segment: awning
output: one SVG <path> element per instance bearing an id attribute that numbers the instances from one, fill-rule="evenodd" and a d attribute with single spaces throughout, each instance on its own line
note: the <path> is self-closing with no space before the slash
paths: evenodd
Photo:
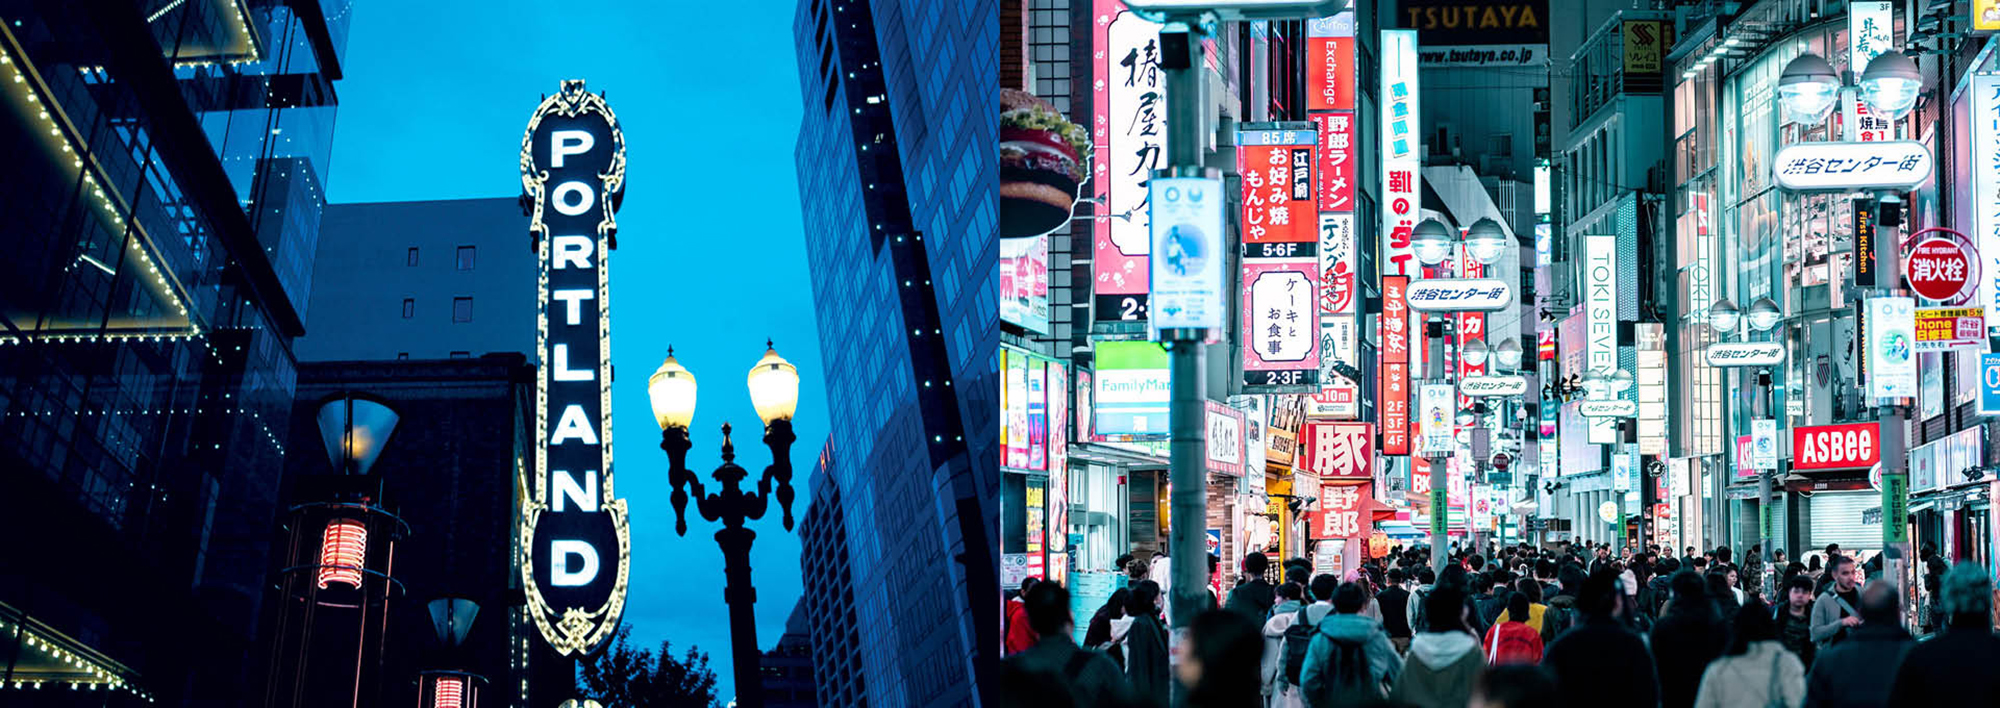
<path id="1" fill-rule="evenodd" d="M 135 672 L 94 648 L 77 641 L 31 617 L 27 617 L 10 606 L 0 604 L 0 637 L 6 637 L 7 641 L 0 641 L 0 694 L 54 690 L 105 691 L 123 691 L 150 702 L 154 697 L 133 684 L 139 678 Z M 13 698 L 0 698 L 0 703 L 12 704 Z"/>

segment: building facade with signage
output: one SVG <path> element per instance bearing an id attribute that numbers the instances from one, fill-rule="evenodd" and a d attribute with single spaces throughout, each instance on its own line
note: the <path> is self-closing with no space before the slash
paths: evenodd
<path id="1" fill-rule="evenodd" d="M 858 593 L 850 622 L 870 637 L 841 656 L 815 654 L 814 661 L 848 665 L 862 680 L 852 684 L 869 705 L 956 705 L 982 692 L 974 672 L 978 657 L 996 660 L 1000 645 L 999 551 L 1001 462 L 998 345 L 996 182 L 996 116 L 984 107 L 998 92 L 991 67 L 997 24 L 958 22 L 961 17 L 996 16 L 997 2 L 907 2 L 891 13 L 879 5 L 812 0 L 799 3 L 793 26 L 804 112 L 795 152 L 815 301 L 853 306 L 822 309 L 818 321 L 833 423 L 829 436 L 837 463 L 827 467 L 840 492 L 835 503 L 841 504 L 850 578 L 898 578 L 877 592 Z"/>
<path id="2" fill-rule="evenodd" d="M 7 332 L 0 340 L 0 457 L 0 530 L 23 542 L 0 558 L 0 622 L 12 638 L 0 654 L 12 670 L 0 704 L 37 703 L 58 698 L 28 696 L 72 681 L 112 704 L 248 705 L 257 682 L 257 620 L 265 586 L 295 380 L 292 340 L 302 334 L 326 182 L 348 16 L 312 3 L 188 3 L 149 7 L 130 4 L 10 3 L 0 8 L 0 72 L 8 89 L 0 100 L 0 154 L 7 155 L 0 200 L 8 256 L 0 286 Z M 135 603 L 131 589 L 145 578 L 146 600 Z"/>
<path id="3" fill-rule="evenodd" d="M 1784 147 L 1827 140 L 1916 141 L 1937 164 L 1928 180 L 1900 196 L 1902 255 L 1913 252 L 1921 239 L 1946 238 L 1972 258 L 1981 247 L 1975 173 L 1992 146 L 1980 147 L 1974 84 L 1991 38 L 1943 39 L 1927 20 L 1912 21 L 1898 4 L 1858 2 L 1825 17 L 1798 3 L 1766 1 L 1748 5 L 1734 18 L 1687 11 L 1668 63 L 1672 192 L 1664 202 L 1677 246 L 1663 253 L 1675 280 L 1668 331 L 1674 420 L 1671 452 L 1711 516 L 1691 545 L 1749 547 L 1762 532 L 1796 558 L 1834 541 L 1867 559 L 1882 549 L 1882 501 L 1863 436 L 1844 434 L 1860 428 L 1879 435 L 1884 424 L 1862 384 L 1872 378 L 1855 289 L 1872 284 L 1879 205 L 1863 197 L 1795 192 L 1776 182 L 1774 162 Z M 1947 559 L 1992 559 L 1989 435 L 1976 407 L 1981 341 L 1959 346 L 1949 323 L 1933 345 L 1920 336 L 1905 436 L 1910 485 L 1909 537 L 1918 545 L 1935 543 Z M 1804 51 L 1821 55 L 1838 70 L 1858 66 L 1871 47 L 1914 49 L 1926 76 L 1942 77 L 1908 117 L 1895 123 L 1867 114 L 1866 105 L 1844 104 L 1820 125 L 1804 125 L 1782 116 L 1776 90 L 1780 71 Z M 1726 299 L 1742 307 L 1765 297 L 1776 303 L 1782 316 L 1770 331 L 1716 332 L 1708 319 L 1711 304 Z M 1740 470 L 1737 449 L 1755 445 L 1757 420 L 1774 420 L 1778 447 L 1773 498 L 1758 503 L 1755 470 Z M 1783 360 L 1754 366 L 1718 366 L 1710 348 L 1717 341 L 1781 344 Z M 1919 322 L 1982 306 L 1983 291 L 1961 301 L 1925 282 L 1919 285 L 1948 299 L 1918 301 Z"/>

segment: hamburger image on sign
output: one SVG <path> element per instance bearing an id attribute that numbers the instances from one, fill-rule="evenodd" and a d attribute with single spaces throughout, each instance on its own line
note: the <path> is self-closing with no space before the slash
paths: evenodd
<path id="1" fill-rule="evenodd" d="M 1088 131 L 1073 123 L 1046 102 L 1024 91 L 1004 88 L 1001 97 L 1000 143 L 998 152 L 1001 172 L 1001 236 L 1006 237 L 1034 236 L 1053 231 L 1069 219 L 1079 183 L 1084 179 L 1089 145 Z"/>

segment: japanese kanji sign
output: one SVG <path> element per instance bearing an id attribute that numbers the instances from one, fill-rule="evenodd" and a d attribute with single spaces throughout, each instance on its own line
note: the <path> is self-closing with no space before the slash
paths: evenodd
<path id="1" fill-rule="evenodd" d="M 1373 429 L 1371 424 L 1362 422 L 1307 422 L 1303 431 L 1298 468 L 1327 482 L 1350 484 L 1373 479 Z"/>
<path id="2" fill-rule="evenodd" d="M 1310 245 L 1318 241 L 1317 200 L 1314 194 L 1313 157 L 1318 138 L 1314 131 L 1294 130 L 1244 130 L 1239 133 L 1238 166 L 1242 190 L 1241 238 L 1246 258 L 1312 256 Z M 1309 244 L 1306 249 L 1286 248 L 1282 249 L 1260 248 L 1259 244 L 1285 244 L 1289 243 Z"/>
<path id="3" fill-rule="evenodd" d="M 1381 108 L 1381 148 L 1384 186 L 1382 197 L 1382 248 L 1379 252 L 1378 263 L 1382 275 L 1419 275 L 1419 266 L 1410 247 L 1410 236 L 1418 216 L 1421 172 L 1420 109 L 1415 30 L 1383 30 L 1381 36 L 1380 62 L 1381 88 L 1378 98 Z"/>
<path id="4" fill-rule="evenodd" d="M 1166 81 L 1159 65 L 1158 35 L 1162 26 L 1125 10 L 1120 0 L 1094 0 L 1093 24 L 1095 36 L 1092 137 L 1098 159 L 1092 159 L 1092 189 L 1101 200 L 1098 214 L 1125 218 L 1105 218 L 1093 220 L 1093 287 L 1096 320 L 1144 323 L 1148 316 L 1150 232 L 1149 182 L 1152 170 L 1166 166 Z"/>
<path id="5" fill-rule="evenodd" d="M 1315 392 L 1320 370 L 1319 350 L 1320 328 L 1317 263 L 1310 261 L 1288 260 L 1245 260 L 1242 272 L 1243 330 L 1245 383 L 1251 386 L 1283 387 Z"/>
<path id="6" fill-rule="evenodd" d="M 1905 272 L 1912 290 L 1918 295 L 1930 300 L 1941 301 L 1959 300 L 1960 295 L 1977 286 L 1978 274 L 1976 257 L 1954 239 L 1942 237 L 1926 238 L 1908 250 Z"/>
<path id="7" fill-rule="evenodd" d="M 1356 132 L 1353 113 L 1349 112 L 1317 113 L 1311 117 L 1317 128 L 1319 143 L 1319 170 L 1317 176 L 1318 209 L 1323 212 L 1351 212 L 1353 208 L 1356 148 L 1353 142 Z"/>
<path id="8" fill-rule="evenodd" d="M 1919 186 L 1930 177 L 1934 162 L 1928 150 L 1920 143 L 1909 141 L 1881 141 L 1877 142 L 1810 142 L 1790 144 L 1777 152 L 1773 169 L 1777 182 L 1786 189 L 1805 192 L 1824 191 L 1838 192 L 1881 189 L 1906 190 Z"/>
<path id="9" fill-rule="evenodd" d="M 1410 453 L 1410 405 L 1409 350 L 1411 338 L 1408 328 L 1410 319 L 1406 298 L 1409 276 L 1387 275 L 1382 278 L 1382 311 L 1378 319 L 1380 348 L 1379 353 L 1378 418 L 1382 425 L 1381 449 L 1384 455 L 1405 456 Z"/>
<path id="10" fill-rule="evenodd" d="M 1323 483 L 1320 488 L 1320 510 L 1309 515 L 1312 539 L 1344 539 L 1364 537 L 1374 530 L 1371 519 L 1373 503 L 1372 482 L 1358 484 L 1345 484 Z"/>
<path id="11" fill-rule="evenodd" d="M 1989 333 L 2000 327 L 2000 75 L 1975 74 L 1971 77 L 1970 112 L 1969 169 L 1971 173 L 1971 189 L 1963 193 L 1969 201 L 1972 214 L 1972 237 L 1983 260 L 1978 288 L 1978 304 L 1985 308 Z"/>

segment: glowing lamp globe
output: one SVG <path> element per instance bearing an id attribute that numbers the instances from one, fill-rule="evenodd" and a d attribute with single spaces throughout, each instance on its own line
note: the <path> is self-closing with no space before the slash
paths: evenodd
<path id="1" fill-rule="evenodd" d="M 697 400 L 697 382 L 691 372 L 680 364 L 673 355 L 670 347 L 668 356 L 658 370 L 649 377 L 648 390 L 654 415 L 659 426 L 664 430 L 672 428 L 687 428 L 691 423 Z"/>
<path id="2" fill-rule="evenodd" d="M 799 378 L 795 367 L 776 353 L 767 341 L 767 351 L 750 371 L 747 380 L 753 405 L 759 417 L 768 426 L 776 420 L 791 420 L 796 410 Z"/>

